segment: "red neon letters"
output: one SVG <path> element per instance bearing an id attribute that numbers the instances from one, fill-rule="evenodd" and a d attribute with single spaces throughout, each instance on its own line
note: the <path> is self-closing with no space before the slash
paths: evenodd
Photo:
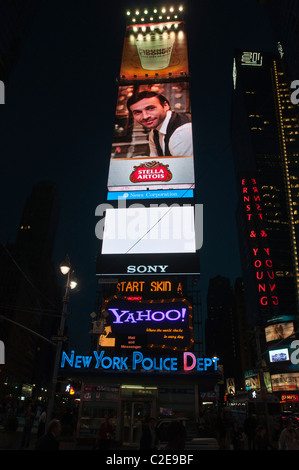
<path id="1" fill-rule="evenodd" d="M 276 289 L 275 278 L 275 274 L 273 269 L 273 265 L 270 253 L 270 248 L 265 243 L 268 235 L 263 225 L 263 216 L 260 196 L 256 180 L 252 177 L 247 179 L 242 179 L 242 192 L 245 214 L 247 222 L 251 248 L 252 252 L 253 266 L 257 283 L 257 292 L 259 296 L 259 301 L 261 306 L 266 306 L 270 304 L 275 305 L 279 304 L 277 295 L 275 293 Z"/>

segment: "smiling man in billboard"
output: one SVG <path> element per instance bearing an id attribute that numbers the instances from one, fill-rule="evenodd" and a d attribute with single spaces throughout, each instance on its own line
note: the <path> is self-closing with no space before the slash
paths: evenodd
<path id="1" fill-rule="evenodd" d="M 127 103 L 127 107 L 132 114 L 134 119 L 146 129 L 150 131 L 149 138 L 150 156 L 193 156 L 192 132 L 191 119 L 184 113 L 179 113 L 172 111 L 168 100 L 162 95 L 152 91 L 143 91 L 130 97 Z"/>

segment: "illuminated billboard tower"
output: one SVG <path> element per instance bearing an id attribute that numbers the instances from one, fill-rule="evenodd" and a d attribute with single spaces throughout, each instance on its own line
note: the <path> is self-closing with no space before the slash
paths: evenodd
<path id="1" fill-rule="evenodd" d="M 126 347 L 133 341 L 135 347 L 165 348 L 175 350 L 186 350 L 192 348 L 194 340 L 193 323 L 193 299 L 186 299 L 187 276 L 199 276 L 199 252 L 202 242 L 201 238 L 202 216 L 201 206 L 195 203 L 195 181 L 186 30 L 183 15 L 183 7 L 127 12 L 127 22 L 120 70 L 114 126 L 107 185 L 107 199 L 95 215 L 106 216 L 97 224 L 96 233 L 101 242 L 97 266 L 97 273 L 100 283 L 105 284 L 102 309 L 106 316 L 103 320 L 109 326 L 110 342 L 103 335 L 100 345 Z"/>
<path id="2" fill-rule="evenodd" d="M 194 229 L 196 224 L 200 227 L 202 216 L 200 206 L 195 204 L 194 194 L 195 184 L 192 131 L 186 35 L 182 7 L 129 13 L 128 17 L 118 84 L 118 91 L 107 187 L 108 191 L 106 205 L 95 214 L 101 216 L 105 210 L 105 220 L 100 220 L 95 232 L 102 242 L 97 269 L 98 276 L 167 275 L 199 275 L 198 251 L 202 242 L 199 230 Z"/>

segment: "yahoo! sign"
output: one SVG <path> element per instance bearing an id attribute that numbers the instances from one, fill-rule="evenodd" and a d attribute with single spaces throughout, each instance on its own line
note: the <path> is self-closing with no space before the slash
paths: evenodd
<path id="1" fill-rule="evenodd" d="M 103 308 L 109 314 L 106 317 L 106 324 L 111 328 L 111 334 L 115 339 L 116 348 L 141 349 L 145 347 L 160 347 L 185 350 L 190 347 L 193 340 L 192 307 L 186 299 L 173 299 L 165 302 L 149 300 L 133 301 L 123 298 L 109 298 Z"/>
<path id="2" fill-rule="evenodd" d="M 107 310 L 112 313 L 113 317 L 112 324 L 123 324 L 130 323 L 135 324 L 138 322 L 161 322 L 166 320 L 170 322 L 179 321 L 184 322 L 186 318 L 187 308 L 183 308 L 179 309 L 169 309 L 165 311 L 161 310 L 162 309 L 156 310 L 149 309 L 143 310 L 136 310 L 134 313 L 129 310 L 121 310 L 118 308 L 108 308 Z"/>

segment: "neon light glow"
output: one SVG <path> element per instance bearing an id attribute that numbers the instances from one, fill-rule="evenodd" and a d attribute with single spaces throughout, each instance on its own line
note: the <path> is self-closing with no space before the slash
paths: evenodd
<path id="1" fill-rule="evenodd" d="M 218 364 L 219 359 L 215 357 L 211 358 L 206 358 L 196 357 L 192 352 L 185 352 L 182 357 L 149 357 L 138 351 L 134 351 L 131 356 L 110 356 L 103 350 L 99 353 L 93 350 L 93 354 L 88 356 L 77 355 L 74 350 L 69 354 L 63 351 L 60 366 L 62 368 L 69 367 L 77 369 L 91 369 L 123 371 L 136 371 L 140 370 L 149 371 L 163 371 L 168 372 L 181 370 L 184 372 L 198 371 L 196 372 L 217 372 Z"/>
<path id="2" fill-rule="evenodd" d="M 260 203 L 261 199 L 259 193 L 257 182 L 255 178 L 241 179 L 244 210 L 247 223 L 254 271 L 257 282 L 257 291 L 259 295 L 259 302 L 262 307 L 270 305 L 279 306 L 279 301 L 276 292 L 276 286 L 272 260 L 269 246 L 267 246 L 267 239 L 268 235 L 263 226 L 263 216 L 262 207 Z"/>
<path id="3" fill-rule="evenodd" d="M 112 313 L 114 317 L 112 323 L 115 324 L 131 323 L 144 322 L 160 322 L 165 320 L 172 321 L 180 321 L 184 322 L 186 318 L 187 308 L 182 308 L 181 310 L 171 309 L 165 312 L 161 310 L 155 311 L 149 310 L 138 310 L 135 312 L 130 312 L 130 310 L 121 310 L 117 308 L 108 308 L 108 311 Z"/>
<path id="4" fill-rule="evenodd" d="M 137 299 L 133 300 L 123 297 L 118 294 L 107 299 L 102 306 L 102 311 L 108 312 L 105 323 L 111 327 L 111 334 L 115 339 L 116 348 L 122 349 L 143 350 L 146 348 L 162 348 L 176 350 L 186 351 L 190 349 L 194 342 L 194 336 L 192 319 L 193 315 L 193 310 L 191 305 L 185 298 L 174 298 L 162 300 Z"/>

